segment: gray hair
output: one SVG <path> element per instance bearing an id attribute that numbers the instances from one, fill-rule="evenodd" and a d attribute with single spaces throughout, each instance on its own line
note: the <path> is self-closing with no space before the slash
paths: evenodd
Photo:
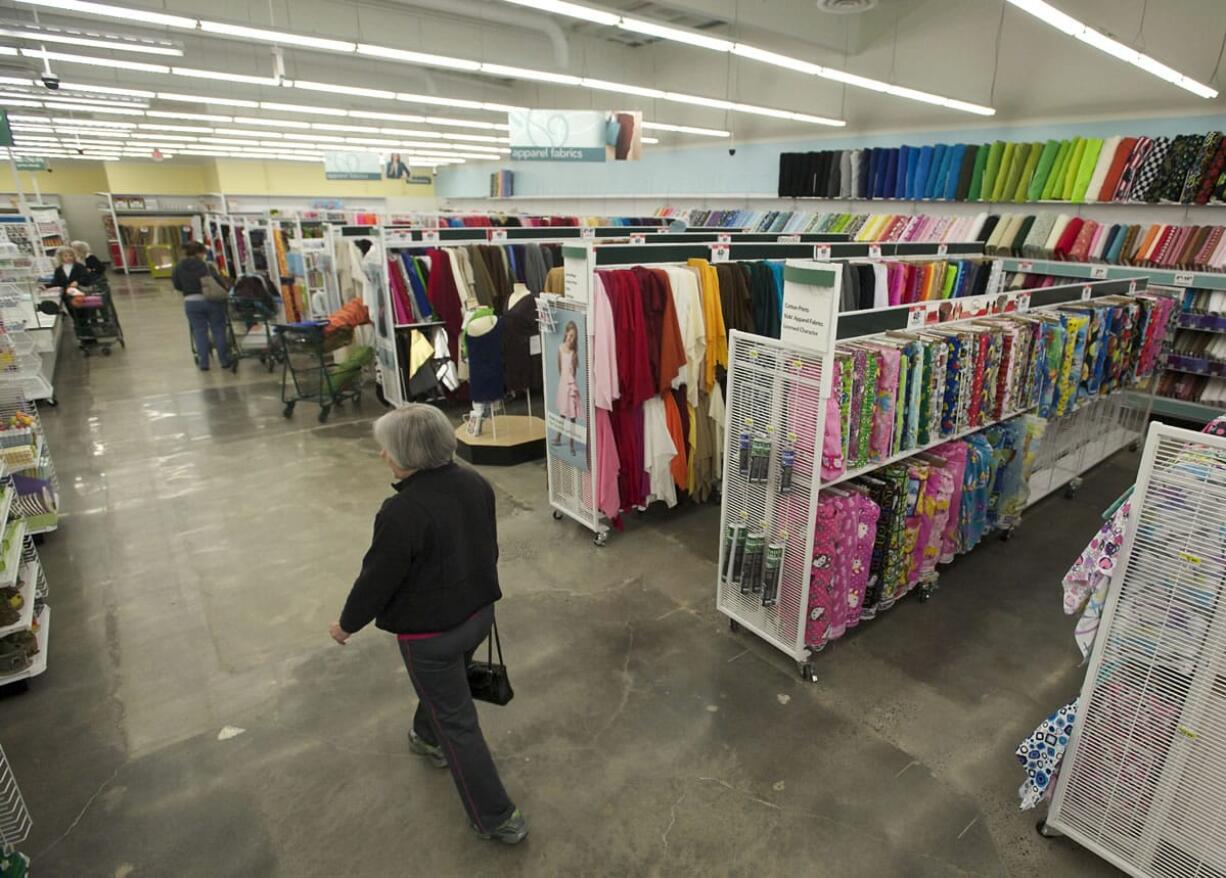
<path id="1" fill-rule="evenodd" d="M 373 425 L 373 434 L 376 441 L 400 469 L 416 471 L 436 468 L 451 462 L 457 445 L 454 427 L 442 410 L 427 404 L 411 403 L 379 417 Z"/>
<path id="2" fill-rule="evenodd" d="M 83 260 L 91 254 L 91 248 L 88 242 L 81 240 L 76 240 L 71 242 L 71 246 L 78 257 Z"/>

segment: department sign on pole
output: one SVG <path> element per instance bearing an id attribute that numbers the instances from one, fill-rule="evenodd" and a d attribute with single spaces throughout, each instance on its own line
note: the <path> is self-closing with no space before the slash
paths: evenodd
<path id="1" fill-rule="evenodd" d="M 33 171 L 43 171 L 47 170 L 46 158 L 36 157 L 18 157 L 16 160 L 16 166 L 18 170 Z"/>
<path id="2" fill-rule="evenodd" d="M 508 114 L 511 159 L 518 161 L 596 162 L 634 160 L 641 158 L 641 113 L 637 111 L 610 111 L 530 110 L 515 110 Z"/>
<path id="3" fill-rule="evenodd" d="M 325 152 L 324 157 L 325 178 L 331 180 L 379 180 L 382 176 L 382 165 L 380 157 L 377 153 L 357 152 Z"/>
<path id="4" fill-rule="evenodd" d="M 11 147 L 13 144 L 13 138 L 6 109 L 0 111 L 0 146 Z"/>

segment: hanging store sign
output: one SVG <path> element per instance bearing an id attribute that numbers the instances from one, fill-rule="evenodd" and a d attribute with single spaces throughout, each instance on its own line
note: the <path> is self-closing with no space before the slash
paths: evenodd
<path id="1" fill-rule="evenodd" d="M 45 158 L 37 157 L 18 157 L 16 160 L 16 166 L 18 170 L 35 171 L 43 171 L 47 170 L 47 163 Z"/>
<path id="2" fill-rule="evenodd" d="M 637 160 L 641 158 L 642 114 L 637 111 L 613 111 L 529 110 L 515 110 L 508 114 L 512 161 L 535 161 L 599 162 Z"/>
<path id="3" fill-rule="evenodd" d="M 325 178 L 329 180 L 380 180 L 384 174 L 380 154 L 364 152 L 325 152 L 324 157 Z"/>
<path id="4" fill-rule="evenodd" d="M 9 122 L 8 115 L 6 110 L 0 110 L 0 146 L 11 147 L 13 144 L 13 137 Z"/>

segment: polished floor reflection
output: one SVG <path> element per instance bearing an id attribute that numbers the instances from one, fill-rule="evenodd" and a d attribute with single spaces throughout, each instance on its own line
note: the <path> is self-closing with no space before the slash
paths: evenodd
<path id="1" fill-rule="evenodd" d="M 139 876 L 630 875 L 1107 875 L 1114 870 L 1065 840 L 1041 840 L 1017 808 L 1014 746 L 1081 683 L 1071 620 L 1061 614 L 1059 579 L 1099 524 L 1099 513 L 1131 479 L 1138 459 L 1126 452 L 1091 475 L 1076 500 L 1047 499 L 1007 545 L 993 541 L 953 565 L 931 603 L 907 601 L 818 657 L 819 684 L 802 684 L 791 662 L 746 634 L 732 635 L 712 600 L 719 508 L 710 505 L 641 515 L 601 550 L 576 526 L 551 520 L 541 464 L 486 470 L 498 493 L 504 599 L 498 612 L 517 699 L 506 708 L 482 707 L 482 721 L 509 790 L 528 816 L 532 835 L 513 851 L 481 842 L 470 833 L 449 778 L 407 751 L 405 736 L 414 699 L 393 642 L 371 629 L 340 649 L 327 636 L 367 542 L 373 515 L 390 481 L 368 436 L 375 399 L 319 425 L 308 405 L 286 421 L 279 405 L 279 380 L 248 360 L 237 375 L 193 368 L 181 302 L 165 280 L 115 283 L 129 347 L 108 358 L 82 359 L 66 338 L 56 379 L 60 406 L 42 411 L 63 488 L 64 524 L 42 547 L 55 611 L 48 672 L 23 693 L 0 699 L 0 735 L 35 818 L 27 848 L 40 876 Z"/>

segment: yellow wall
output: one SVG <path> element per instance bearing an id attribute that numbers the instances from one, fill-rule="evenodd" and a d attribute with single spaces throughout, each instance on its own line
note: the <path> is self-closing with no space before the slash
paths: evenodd
<path id="1" fill-rule="evenodd" d="M 108 182 L 102 162 L 70 161 L 48 162 L 49 171 L 18 171 L 18 179 L 22 189 L 31 201 L 34 191 L 34 180 L 42 193 L 65 195 L 88 195 L 107 190 Z M 9 164 L 5 161 L 0 161 L 0 190 L 13 193 L 15 189 Z"/>
<path id="2" fill-rule="evenodd" d="M 200 191 L 219 191 L 234 195 L 353 196 L 390 196 L 428 198 L 434 195 L 434 184 L 420 185 L 408 184 L 401 180 L 355 181 L 333 181 L 324 179 L 323 163 L 250 161 L 246 160 L 217 160 L 215 164 L 217 177 L 215 186 Z M 140 191 L 151 192 L 159 190 L 147 187 Z"/>
<path id="3" fill-rule="evenodd" d="M 211 190 L 205 163 L 197 164 L 182 162 L 106 162 L 105 167 L 109 191 L 119 194 L 129 194 L 200 195 Z"/>

